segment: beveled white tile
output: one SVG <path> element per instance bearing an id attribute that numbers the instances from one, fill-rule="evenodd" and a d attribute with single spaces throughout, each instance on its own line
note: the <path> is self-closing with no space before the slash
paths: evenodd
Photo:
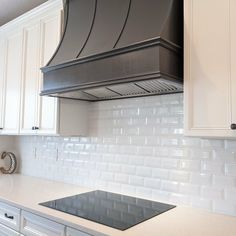
<path id="1" fill-rule="evenodd" d="M 183 94 L 171 94 L 167 95 L 99 102 L 91 104 L 89 111 L 90 128 L 88 137 L 55 137 L 37 136 L 33 137 L 27 136 L 15 138 L 20 159 L 20 172 L 24 174 L 97 188 L 132 195 L 146 197 L 165 202 L 194 206 L 217 212 L 236 215 L 231 208 L 233 208 L 232 202 L 236 202 L 235 180 L 236 176 L 236 140 L 219 140 L 184 137 L 183 132 Z M 10 149 L 9 143 L 0 138 L 0 147 Z"/>

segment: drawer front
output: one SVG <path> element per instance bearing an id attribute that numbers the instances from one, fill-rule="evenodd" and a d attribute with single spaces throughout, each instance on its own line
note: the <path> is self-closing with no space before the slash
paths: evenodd
<path id="1" fill-rule="evenodd" d="M 8 227 L 1 224 L 0 225 L 0 235 L 3 236 L 20 236 L 20 233 L 17 232 L 13 230 Z"/>
<path id="2" fill-rule="evenodd" d="M 67 227 L 66 234 L 66 236 L 90 236 L 92 235 L 79 231 L 72 228 Z"/>
<path id="3" fill-rule="evenodd" d="M 65 226 L 57 223 L 53 221 L 47 219 L 33 214 L 25 211 L 22 211 L 21 218 L 21 233 L 25 235 L 26 236 L 65 236 Z"/>
<path id="4" fill-rule="evenodd" d="M 0 223 L 9 227 L 17 231 L 19 231 L 20 227 L 20 209 L 13 207 L 7 204 L 3 203 L 0 202 Z"/>

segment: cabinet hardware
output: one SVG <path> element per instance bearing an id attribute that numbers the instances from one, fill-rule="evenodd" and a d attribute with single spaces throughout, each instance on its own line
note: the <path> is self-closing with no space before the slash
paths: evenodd
<path id="1" fill-rule="evenodd" d="M 232 123 L 230 127 L 232 130 L 236 130 L 236 124 L 234 123 Z"/>
<path id="2" fill-rule="evenodd" d="M 9 219 L 12 219 L 13 221 L 14 217 L 15 216 L 9 216 L 7 215 L 9 214 L 5 213 L 5 217 Z"/>

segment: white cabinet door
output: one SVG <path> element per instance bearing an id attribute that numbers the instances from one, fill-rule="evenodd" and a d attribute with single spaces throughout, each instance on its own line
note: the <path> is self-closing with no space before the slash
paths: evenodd
<path id="1" fill-rule="evenodd" d="M 3 236 L 20 236 L 20 233 L 16 232 L 17 231 L 12 230 L 9 228 L 1 224 L 0 225 L 0 235 Z"/>
<path id="2" fill-rule="evenodd" d="M 81 231 L 80 231 L 67 227 L 66 234 L 66 236 L 92 236 L 89 234 L 85 233 Z"/>
<path id="3" fill-rule="evenodd" d="M 1 203 L 0 201 L 0 223 L 5 225 L 17 231 L 19 231 L 20 227 L 20 209 L 17 208 L 4 203 Z"/>
<path id="4" fill-rule="evenodd" d="M 21 233 L 25 235 L 26 236 L 65 236 L 65 226 L 49 220 L 45 218 L 38 216 L 28 212 L 22 211 L 21 218 Z"/>
<path id="5" fill-rule="evenodd" d="M 4 37 L 0 42 L 0 77 L 0 133 L 2 132 L 3 126 L 4 114 L 4 110 L 5 92 L 5 77 L 6 59 L 6 43 L 4 39 Z M 1 35 L 0 37 L 2 37 Z"/>
<path id="6" fill-rule="evenodd" d="M 232 123 L 235 124 L 236 124 L 236 25 L 235 27 L 236 21 L 236 1 L 234 0 L 230 0 L 230 15 L 231 19 L 230 20 L 231 24 L 230 25 L 231 39 L 230 43 L 231 49 L 230 47 L 231 55 L 231 87 L 232 99 L 231 103 L 232 107 Z M 235 135 L 236 137 L 236 131 L 233 131 L 232 129 L 232 131 Z"/>
<path id="7" fill-rule="evenodd" d="M 18 134 L 19 130 L 20 108 L 21 91 L 21 87 L 22 69 L 21 71 L 22 65 L 22 51 L 23 35 L 21 31 L 17 32 L 12 32 L 7 38 L 7 49 L 6 72 L 6 77 L 5 84 L 6 88 L 5 97 L 4 123 L 3 126 L 4 126 L 3 133 L 10 134 Z"/>
<path id="8" fill-rule="evenodd" d="M 231 135 L 230 130 L 231 118 L 230 67 L 230 16 L 229 12 L 230 6 L 230 0 L 185 0 L 185 15 L 184 19 L 185 33 L 185 76 L 184 80 L 185 86 L 184 100 L 185 106 L 185 134 L 193 136 L 227 137 Z"/>
<path id="9" fill-rule="evenodd" d="M 40 66 L 42 67 L 46 65 L 49 61 L 54 53 L 58 45 L 60 37 L 61 27 L 61 13 L 59 10 L 58 12 L 45 18 L 41 20 L 41 36 L 42 40 L 41 45 L 41 61 Z M 38 133 L 41 134 L 56 134 L 58 130 L 58 101 L 56 98 L 48 97 L 41 97 L 40 102 L 38 124 L 39 128 Z M 42 83 L 42 74 L 41 79 L 40 88 L 39 92 L 41 91 Z"/>
<path id="10" fill-rule="evenodd" d="M 39 87 L 39 77 L 40 73 L 39 68 L 39 63 L 40 29 L 39 24 L 33 22 L 33 24 L 24 28 L 24 56 L 23 79 L 23 87 L 22 96 L 21 111 L 21 115 L 20 134 L 31 134 L 37 132 L 32 128 L 36 126 L 37 115 L 38 113 L 38 101 L 39 97 L 38 93 Z"/>

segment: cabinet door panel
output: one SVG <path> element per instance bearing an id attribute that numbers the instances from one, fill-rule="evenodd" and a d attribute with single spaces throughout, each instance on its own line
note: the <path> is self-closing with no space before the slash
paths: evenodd
<path id="1" fill-rule="evenodd" d="M 6 72 L 6 86 L 5 101 L 4 124 L 4 128 L 3 133 L 12 134 L 17 134 L 19 131 L 20 108 L 21 88 L 21 78 L 22 56 L 22 41 L 23 37 L 22 32 L 19 32 L 9 36 L 7 40 L 7 49 Z"/>
<path id="2" fill-rule="evenodd" d="M 80 231 L 70 228 L 67 227 L 66 234 L 66 236 L 92 236 L 90 235 L 85 233 L 81 231 Z"/>
<path id="3" fill-rule="evenodd" d="M 230 7 L 230 0 L 186 0 L 185 3 L 185 88 L 185 130 L 187 135 L 214 136 L 227 136 L 229 129 L 231 118 L 230 93 L 230 33 L 229 29 L 230 21 L 229 11 Z"/>
<path id="4" fill-rule="evenodd" d="M 230 30 L 231 34 L 231 84 L 232 102 L 232 123 L 236 123 L 236 25 L 235 27 L 236 19 L 236 2 L 235 0 L 231 0 L 230 3 L 230 10 L 231 22 L 230 26 L 231 26 Z"/>
<path id="5" fill-rule="evenodd" d="M 1 203 L 0 201 L 0 223 L 1 223 L 17 231 L 19 231 L 20 227 L 20 209 L 17 208 L 4 203 Z M 9 216 L 13 217 L 11 218 L 7 217 Z"/>
<path id="6" fill-rule="evenodd" d="M 39 98 L 38 92 L 39 70 L 39 47 L 40 37 L 39 24 L 35 24 L 31 26 L 24 29 L 24 63 L 23 84 L 22 109 L 21 123 L 20 132 L 28 134 L 36 132 L 32 130 L 32 126 L 36 126 L 36 118 L 38 113 L 37 108 L 38 96 Z"/>
<path id="7" fill-rule="evenodd" d="M 26 236 L 64 236 L 65 234 L 65 226 L 52 221 L 42 217 L 32 214 L 28 212 L 22 211 L 21 218 L 21 233 L 22 233 Z"/>
<path id="8" fill-rule="evenodd" d="M 47 63 L 51 58 L 55 51 L 57 47 L 59 42 L 60 32 L 60 14 L 53 15 L 43 20 L 42 19 L 41 25 L 42 41 L 41 62 L 41 66 L 45 66 Z M 39 125 L 40 129 L 39 129 L 38 133 L 47 134 L 55 134 L 57 131 L 57 123 L 58 114 L 57 116 L 58 110 L 58 103 L 56 98 L 48 97 L 41 97 L 40 111 L 39 120 Z"/>
<path id="9" fill-rule="evenodd" d="M 5 75 L 6 63 L 5 65 L 6 59 L 6 44 L 4 39 L 0 41 L 0 75 L 0 134 L 3 127 L 4 109 L 5 87 Z"/>
<path id="10" fill-rule="evenodd" d="M 20 233 L 17 232 L 1 224 L 0 225 L 0 235 L 3 236 L 20 236 Z"/>

